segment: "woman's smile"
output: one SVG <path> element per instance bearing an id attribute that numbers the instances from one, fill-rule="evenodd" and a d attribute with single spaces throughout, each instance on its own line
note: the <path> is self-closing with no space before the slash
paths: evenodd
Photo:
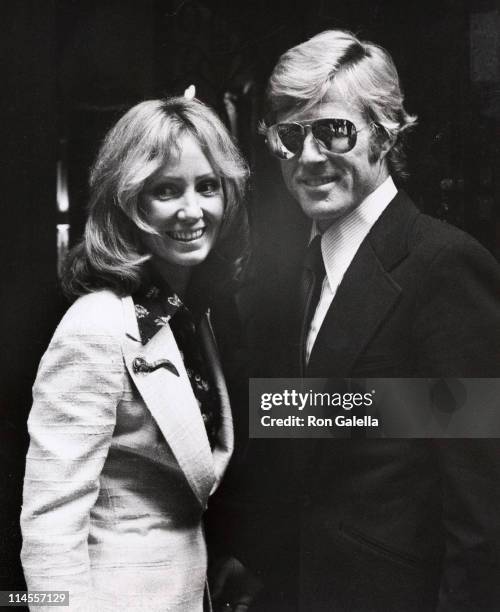
<path id="1" fill-rule="evenodd" d="M 195 241 L 199 239 L 203 236 L 205 232 L 205 228 L 201 228 L 193 230 L 184 230 L 168 231 L 164 232 L 171 238 L 180 242 L 191 242 Z"/>

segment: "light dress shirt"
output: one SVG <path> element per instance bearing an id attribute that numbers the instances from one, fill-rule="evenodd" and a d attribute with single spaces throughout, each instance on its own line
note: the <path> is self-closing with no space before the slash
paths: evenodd
<path id="1" fill-rule="evenodd" d="M 343 217 L 333 222 L 323 234 L 321 240 L 321 250 L 326 272 L 322 287 L 321 294 L 308 332 L 306 344 L 306 361 L 308 362 L 317 336 L 329 308 L 340 284 L 359 247 L 383 211 L 397 194 L 397 190 L 390 175 L 379 187 L 366 197 L 364 201 L 356 208 Z M 311 233 L 311 240 L 321 232 L 314 221 Z"/>

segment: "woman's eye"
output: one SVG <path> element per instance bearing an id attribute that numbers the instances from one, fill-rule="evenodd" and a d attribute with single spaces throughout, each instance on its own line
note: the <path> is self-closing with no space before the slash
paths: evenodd
<path id="1" fill-rule="evenodd" d="M 208 179 L 210 180 L 205 180 L 199 183 L 197 187 L 198 192 L 204 195 L 213 195 L 218 193 L 220 188 L 220 182 L 215 179 Z"/>
<path id="2" fill-rule="evenodd" d="M 161 199 L 168 199 L 174 197 L 178 194 L 178 190 L 176 186 L 172 184 L 162 184 L 155 187 L 154 192 L 153 191 L 155 197 Z"/>

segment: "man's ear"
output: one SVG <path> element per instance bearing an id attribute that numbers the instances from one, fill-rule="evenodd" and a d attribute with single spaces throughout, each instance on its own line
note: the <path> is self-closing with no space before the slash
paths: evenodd
<path id="1" fill-rule="evenodd" d="M 391 135 L 385 135 L 385 136 L 384 140 L 380 143 L 380 159 L 383 159 L 388 153 L 391 150 L 395 143 L 396 139 Z"/>
<path id="2" fill-rule="evenodd" d="M 396 137 L 389 133 L 381 126 L 376 125 L 371 137 L 370 161 L 375 162 L 378 160 L 383 160 L 394 145 L 396 141 Z"/>
<path id="3" fill-rule="evenodd" d="M 380 159 L 383 159 L 392 148 L 394 146 L 397 137 L 389 132 L 381 126 L 377 126 L 377 130 L 375 136 L 377 141 Z"/>

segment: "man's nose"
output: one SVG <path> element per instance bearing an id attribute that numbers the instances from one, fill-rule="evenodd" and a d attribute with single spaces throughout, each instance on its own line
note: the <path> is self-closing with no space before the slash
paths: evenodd
<path id="1" fill-rule="evenodd" d="M 199 200 L 199 194 L 194 191 L 189 191 L 184 194 L 182 204 L 178 211 L 177 216 L 180 220 L 184 220 L 193 221 L 199 220 L 203 216 L 203 212 Z"/>
<path id="2" fill-rule="evenodd" d="M 324 162 L 327 158 L 324 150 L 320 146 L 310 131 L 306 135 L 303 144 L 302 150 L 299 158 L 301 162 L 305 164 L 310 163 L 317 163 Z"/>

